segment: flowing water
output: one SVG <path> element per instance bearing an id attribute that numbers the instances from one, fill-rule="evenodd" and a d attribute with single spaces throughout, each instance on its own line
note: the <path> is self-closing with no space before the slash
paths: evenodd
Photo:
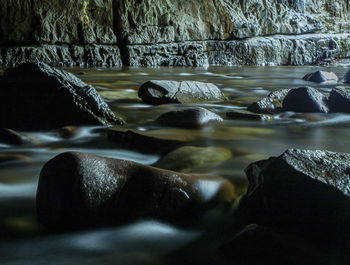
<path id="1" fill-rule="evenodd" d="M 128 123 L 127 128 L 171 139 L 185 139 L 189 145 L 222 147 L 232 151 L 232 157 L 224 162 L 215 164 L 203 165 L 195 169 L 195 173 L 206 173 L 220 175 L 232 181 L 237 189 L 237 193 L 242 193 L 247 184 L 244 174 L 245 167 L 252 162 L 281 154 L 285 150 L 291 148 L 316 149 L 324 149 L 341 152 L 350 152 L 350 139 L 348 135 L 350 124 L 350 115 L 340 114 L 316 115 L 294 115 L 290 113 L 274 116 L 274 120 L 264 121 L 247 121 L 229 120 L 225 118 L 226 111 L 237 109 L 243 109 L 251 103 L 277 89 L 306 85 L 315 86 L 328 93 L 334 85 L 316 85 L 301 80 L 304 74 L 320 69 L 327 71 L 333 71 L 341 78 L 347 70 L 345 66 L 339 65 L 332 67 L 225 67 L 189 68 L 66 68 L 84 81 L 95 86 L 114 111 L 123 116 Z M 0 264 L 145 264 L 152 262 L 153 258 L 173 251 L 183 246 L 198 236 L 201 231 L 179 228 L 153 220 L 146 220 L 115 228 L 55 235 L 46 233 L 36 222 L 35 209 L 35 194 L 39 174 L 43 164 L 58 154 L 70 150 L 74 150 L 92 153 L 104 156 L 131 160 L 150 165 L 158 161 L 161 157 L 150 150 L 147 154 L 129 150 L 120 149 L 101 141 L 102 131 L 91 127 L 82 127 L 73 138 L 63 140 L 58 131 L 22 132 L 32 139 L 32 144 L 19 147 L 0 145 Z M 229 103 L 219 104 L 206 104 L 200 105 L 216 112 L 226 120 L 223 124 L 207 126 L 198 130 L 160 127 L 153 122 L 161 113 L 180 107 L 174 104 L 155 106 L 143 104 L 137 96 L 137 89 L 143 83 L 152 79 L 167 80 L 191 80 L 215 83 L 229 99 Z M 13 156 L 13 160 L 4 162 L 1 157 Z"/>

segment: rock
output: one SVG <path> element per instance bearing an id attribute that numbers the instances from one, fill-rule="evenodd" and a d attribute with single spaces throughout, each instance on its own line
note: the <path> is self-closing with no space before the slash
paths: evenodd
<path id="1" fill-rule="evenodd" d="M 298 88 L 291 89 L 285 97 L 283 103 L 282 107 L 284 111 L 302 112 L 309 113 L 309 112 L 314 113 L 312 112 L 328 113 L 329 109 L 327 105 L 327 97 L 316 89 L 309 87 L 300 87 Z"/>
<path id="2" fill-rule="evenodd" d="M 342 80 L 343 83 L 350 84 L 350 70 L 348 71 L 347 71 Z"/>
<path id="3" fill-rule="evenodd" d="M 338 153 L 327 151 L 319 151 L 289 149 L 280 156 L 256 162 L 250 165 L 246 170 L 249 181 L 249 186 L 247 192 L 241 200 L 239 208 L 241 218 L 248 224 L 253 223 L 266 226 L 300 236 L 311 241 L 316 245 L 320 244 L 326 249 L 330 246 L 333 250 L 340 249 L 347 249 L 350 244 L 350 230 L 348 224 L 350 220 L 350 163 L 350 154 Z"/>
<path id="4" fill-rule="evenodd" d="M 51 229 L 57 230 L 72 229 L 79 229 L 98 226 L 119 224 L 142 218 L 154 218 L 185 225 L 193 223 L 209 209 L 224 204 L 229 204 L 232 200 L 233 186 L 227 181 L 219 178 L 208 178 L 184 174 L 155 168 L 128 161 L 101 157 L 90 154 L 80 153 L 62 153 L 46 163 L 41 172 L 37 192 L 37 214 L 39 222 Z"/>
<path id="5" fill-rule="evenodd" d="M 249 112 L 251 111 L 239 110 L 234 110 L 226 113 L 226 117 L 229 119 L 238 120 L 259 120 L 257 121 L 263 120 L 267 120 L 271 119 L 268 115 L 264 115 L 253 113 Z"/>
<path id="6" fill-rule="evenodd" d="M 10 129 L 4 128 L 0 128 L 0 143 L 2 143 L 12 145 L 22 145 L 26 143 L 30 142 L 29 138 L 22 135 Z"/>
<path id="7" fill-rule="evenodd" d="M 350 113 L 350 88 L 346 87 L 340 87 L 333 88 L 329 96 L 328 103 L 329 104 L 330 112 L 339 112 Z"/>
<path id="8" fill-rule="evenodd" d="M 283 101 L 284 99 L 291 89 L 281 89 L 283 90 L 279 90 L 272 92 L 266 97 L 262 99 L 257 102 L 252 103 L 249 107 L 248 105 L 248 110 L 256 113 L 263 114 L 274 114 L 280 112 L 282 108 Z"/>
<path id="9" fill-rule="evenodd" d="M 58 132 L 59 132 L 60 137 L 67 139 L 72 138 L 78 135 L 80 131 L 80 128 L 76 126 L 66 126 L 61 128 L 60 128 Z"/>
<path id="10" fill-rule="evenodd" d="M 108 132 L 108 141 L 115 144 L 120 148 L 136 150 L 146 153 L 167 153 L 182 145 L 184 145 L 186 142 L 179 140 L 170 139 L 148 135 L 140 132 L 136 132 L 131 130 L 125 130 L 109 129 Z"/>
<path id="11" fill-rule="evenodd" d="M 215 147 L 201 147 L 189 146 L 185 146 L 177 149 L 171 152 L 159 160 L 155 165 L 157 167 L 180 172 L 192 172 L 201 167 L 210 166 L 226 161 L 232 157 L 231 151 L 225 148 Z"/>
<path id="12" fill-rule="evenodd" d="M 178 103 L 185 104 L 198 103 L 225 101 L 226 98 L 219 88 L 213 84 L 209 83 L 205 83 L 193 81 L 184 81 L 180 82 L 164 80 L 152 80 L 145 83 L 139 88 L 138 95 L 145 103 L 152 104 Z"/>
<path id="13" fill-rule="evenodd" d="M 161 125 L 166 126 L 176 127 L 183 128 L 199 128 L 205 125 L 212 123 L 218 123 L 224 121 L 219 115 L 204 108 L 197 107 L 195 108 L 189 108 L 178 110 L 171 111 L 163 114 L 156 119 L 156 122 Z"/>
<path id="14" fill-rule="evenodd" d="M 222 253 L 234 264 L 241 265 L 261 265 L 282 264 L 289 265 L 310 264 L 321 265 L 332 264 L 331 259 L 319 250 L 314 249 L 309 243 L 300 238 L 284 233 L 279 233 L 279 232 L 267 227 L 255 225 L 249 225 L 236 235 L 234 237 L 230 242 L 224 244 L 221 248 Z"/>
<path id="15" fill-rule="evenodd" d="M 73 75 L 65 71 L 54 69 L 43 63 L 27 63 L 11 68 L 5 70 L 4 76 L 7 86 L 1 89 L 0 93 L 2 101 L 0 108 L 0 121 L 1 127 L 6 127 L 21 130 L 34 130 L 60 128 L 66 125 L 121 125 L 125 122 L 120 118 L 116 117 L 92 86 L 86 84 Z"/>
<path id="16" fill-rule="evenodd" d="M 334 83 L 338 82 L 338 78 L 335 73 L 331 72 L 319 71 L 315 71 L 317 72 L 309 73 L 303 77 L 303 80 L 319 83 L 328 82 L 334 82 Z"/>

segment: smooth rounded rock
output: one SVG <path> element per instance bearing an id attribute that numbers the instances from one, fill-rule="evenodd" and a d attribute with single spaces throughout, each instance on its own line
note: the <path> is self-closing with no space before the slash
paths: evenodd
<path id="1" fill-rule="evenodd" d="M 303 78 L 303 80 L 319 83 L 328 82 L 334 82 L 334 83 L 338 82 L 338 78 L 335 73 L 331 72 L 320 71 L 316 71 L 316 72 L 306 74 Z"/>
<path id="2" fill-rule="evenodd" d="M 156 122 L 161 125 L 166 126 L 184 128 L 197 128 L 206 125 L 210 123 L 219 123 L 223 121 L 223 120 L 219 115 L 204 108 L 198 107 L 196 108 L 190 108 L 172 111 L 163 114 L 156 119 Z"/>
<path id="3" fill-rule="evenodd" d="M 328 103 L 330 108 L 330 112 L 337 112 L 350 113 L 350 88 L 346 87 L 337 87 L 333 89 L 332 90 L 329 96 Z"/>
<path id="4" fill-rule="evenodd" d="M 301 87 L 295 88 L 290 90 L 284 99 L 282 107 L 284 111 L 303 112 L 307 113 L 312 112 L 328 113 L 329 109 L 327 105 L 327 97 L 316 89 L 309 87 Z"/>
<path id="5" fill-rule="evenodd" d="M 68 125 L 120 125 L 125 124 L 123 120 L 115 115 L 92 86 L 86 84 L 73 75 L 65 71 L 56 69 L 42 63 L 26 63 L 5 70 L 4 79 L 7 85 L 0 90 L 0 96 L 1 100 L 0 109 L 0 126 L 20 130 L 30 130 L 53 129 L 62 127 Z"/>
<path id="6" fill-rule="evenodd" d="M 141 99 L 146 103 L 151 104 L 157 104 L 176 103 L 187 104 L 196 103 L 215 102 L 226 101 L 226 98 L 219 88 L 213 84 L 193 81 L 183 81 L 181 82 L 165 80 L 152 80 L 145 83 L 139 88 L 138 94 Z"/>
<path id="7" fill-rule="evenodd" d="M 205 212 L 220 205 L 230 205 L 234 197 L 233 187 L 231 183 L 221 178 L 206 177 L 184 174 L 143 165 L 129 161 L 107 158 L 84 153 L 63 153 L 46 163 L 41 172 L 38 185 L 36 202 L 38 221 L 47 227 L 55 230 L 76 229 L 99 226 L 119 224 L 142 218 L 155 218 L 182 225 L 195 224 Z"/>

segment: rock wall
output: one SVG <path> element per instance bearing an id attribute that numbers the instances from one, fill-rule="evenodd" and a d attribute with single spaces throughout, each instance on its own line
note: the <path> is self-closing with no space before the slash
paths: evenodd
<path id="1" fill-rule="evenodd" d="M 327 58 L 344 57 L 348 56 L 348 36 L 342 34 L 350 31 L 349 14 L 349 4 L 347 0 L 201 0 L 73 0 L 0 0 L 0 65 L 10 65 L 25 61 L 41 61 L 55 65 L 108 65 L 113 66 L 130 65 L 134 66 L 183 65 L 200 66 L 210 64 L 252 64 L 256 65 L 277 64 L 312 64 Z"/>

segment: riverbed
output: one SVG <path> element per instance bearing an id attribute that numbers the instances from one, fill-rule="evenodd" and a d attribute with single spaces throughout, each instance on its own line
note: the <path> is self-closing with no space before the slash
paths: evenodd
<path id="1" fill-rule="evenodd" d="M 313 149 L 320 149 L 349 153 L 350 141 L 348 134 L 350 123 L 350 114 L 327 114 L 297 115 L 290 113 L 276 115 L 267 120 L 232 120 L 226 117 L 226 112 L 244 109 L 251 103 L 278 89 L 297 87 L 306 85 L 319 88 L 323 92 L 329 92 L 336 84 L 317 84 L 304 81 L 302 77 L 307 73 L 319 70 L 335 72 L 340 78 L 348 71 L 347 64 L 327 67 L 313 66 L 295 67 L 291 66 L 271 67 L 224 67 L 192 68 L 187 67 L 141 68 L 61 68 L 75 74 L 85 82 L 94 86 L 112 109 L 126 120 L 127 124 L 124 128 L 168 139 L 180 139 L 186 141 L 186 145 L 206 147 L 220 147 L 229 150 L 232 156 L 226 161 L 201 165 L 191 169 L 192 173 L 219 175 L 234 183 L 237 198 L 244 193 L 247 183 L 244 170 L 250 163 L 273 156 L 278 156 L 288 148 Z M 68 151 L 86 152 L 108 157 L 130 160 L 147 165 L 152 165 L 160 159 L 161 155 L 150 150 L 143 152 L 118 148 L 104 140 L 102 127 L 80 127 L 75 135 L 69 139 L 63 138 L 59 131 L 20 132 L 31 139 L 31 144 L 18 147 L 0 144 L 0 158 L 10 155 L 16 159 L 0 163 L 0 264 L 157 264 L 158 257 L 176 251 L 201 235 L 201 229 L 178 227 L 156 220 L 143 220 L 120 227 L 60 234 L 50 234 L 36 222 L 35 199 L 38 179 L 42 166 L 49 160 L 58 154 Z M 158 126 L 154 121 L 160 114 L 183 106 L 172 104 L 154 106 L 145 104 L 138 98 L 137 91 L 141 84 L 150 80 L 189 80 L 213 83 L 221 89 L 229 100 L 221 104 L 198 104 L 219 114 L 225 121 L 221 124 L 212 124 L 199 129 L 183 129 Z"/>

